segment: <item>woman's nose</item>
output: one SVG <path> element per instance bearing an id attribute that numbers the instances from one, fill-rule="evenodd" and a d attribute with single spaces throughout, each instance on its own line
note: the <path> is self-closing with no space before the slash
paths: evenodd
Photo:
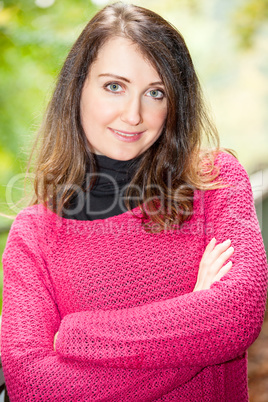
<path id="1" fill-rule="evenodd" d="M 136 126 L 143 122 L 142 118 L 141 101 L 139 97 L 131 98 L 129 101 L 124 104 L 124 106 L 123 110 L 121 114 L 121 120 L 129 125 Z"/>

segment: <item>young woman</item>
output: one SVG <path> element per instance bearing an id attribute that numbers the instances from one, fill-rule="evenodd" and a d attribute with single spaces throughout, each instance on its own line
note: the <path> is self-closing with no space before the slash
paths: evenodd
<path id="1" fill-rule="evenodd" d="M 42 141 L 36 166 L 35 198 L 32 204 L 18 215 L 11 229 L 4 256 L 4 281 L 2 335 L 2 361 L 10 401 L 248 401 L 246 350 L 259 334 L 264 314 L 267 278 L 264 248 L 255 212 L 250 184 L 246 172 L 232 155 L 219 149 L 200 151 L 203 134 L 217 141 L 217 135 L 206 114 L 197 77 L 188 51 L 181 35 L 166 21 L 151 11 L 136 6 L 117 3 L 102 9 L 88 24 L 75 43 L 64 64 L 41 130 Z"/>

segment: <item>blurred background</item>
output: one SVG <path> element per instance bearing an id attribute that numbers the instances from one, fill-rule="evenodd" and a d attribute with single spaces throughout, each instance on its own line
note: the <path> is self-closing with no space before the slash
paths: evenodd
<path id="1" fill-rule="evenodd" d="M 137 1 L 131 2 L 150 9 L 160 14 L 174 25 L 183 35 L 189 48 L 207 100 L 220 134 L 222 146 L 236 150 L 239 159 L 250 175 L 255 198 L 256 207 L 267 251 L 268 249 L 268 106 L 268 0 L 151 0 Z M 101 0 L 5 0 L 0 2 L 0 202 L 0 256 L 3 251 L 12 219 L 24 205 L 16 202 L 23 197 L 24 185 L 23 181 L 27 160 L 44 110 L 52 92 L 57 74 L 71 46 L 88 20 L 95 14 L 97 10 L 110 2 Z M 249 349 L 249 374 L 250 396 L 252 402 L 268 402 L 268 325 L 266 320 L 261 335 L 255 344 Z M 0 292 L 2 288 L 2 268 L 0 264 Z"/>

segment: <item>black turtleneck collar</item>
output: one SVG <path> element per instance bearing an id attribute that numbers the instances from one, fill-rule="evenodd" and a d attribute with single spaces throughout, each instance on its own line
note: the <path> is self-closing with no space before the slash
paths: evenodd
<path id="1" fill-rule="evenodd" d="M 68 219 L 85 220 L 89 220 L 104 219 L 112 216 L 119 215 L 127 211 L 124 202 L 124 196 L 128 185 L 131 181 L 134 175 L 140 161 L 140 157 L 125 161 L 115 160 L 103 155 L 95 155 L 96 167 L 97 165 L 96 179 L 95 183 L 91 191 L 82 191 L 73 197 L 68 208 L 64 213 L 64 217 Z M 86 186 L 89 184 L 91 176 L 89 171 L 88 171 L 85 178 Z M 134 208 L 135 204 L 131 203 L 132 208 Z"/>
<path id="2" fill-rule="evenodd" d="M 97 168 L 97 179 L 95 184 L 91 191 L 92 193 L 97 194 L 115 194 L 118 189 L 121 190 L 125 185 L 129 184 L 134 174 L 139 158 L 132 159 L 127 161 L 122 161 L 109 158 L 103 155 L 95 155 L 95 157 Z"/>

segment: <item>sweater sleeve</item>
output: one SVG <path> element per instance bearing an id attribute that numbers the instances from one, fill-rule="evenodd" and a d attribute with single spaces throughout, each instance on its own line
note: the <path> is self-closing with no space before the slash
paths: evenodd
<path id="1" fill-rule="evenodd" d="M 47 240 L 32 217 L 24 211 L 16 219 L 12 226 L 5 251 L 3 256 L 4 280 L 3 302 L 1 336 L 1 355 L 5 379 L 10 400 L 23 402 L 30 401 L 91 401 L 95 400 L 124 401 L 147 401 L 156 399 L 192 378 L 198 372 L 198 368 L 179 369 L 149 370 L 116 369 L 96 367 L 86 361 L 71 361 L 60 356 L 53 350 L 53 339 L 60 325 L 61 317 L 58 309 L 51 279 L 41 247 Z"/>
<path id="2" fill-rule="evenodd" d="M 264 317 L 267 283 L 267 270 L 265 253 L 259 226 L 255 211 L 251 187 L 247 174 L 235 158 L 227 154 L 220 154 L 218 162 L 220 166 L 220 178 L 225 186 L 221 189 L 206 191 L 204 195 L 204 211 L 206 218 L 206 244 L 214 235 L 219 242 L 230 238 L 235 251 L 232 258 L 233 264 L 232 269 L 219 281 L 214 283 L 210 289 L 190 293 L 171 299 L 128 309 L 104 311 L 75 313 L 65 316 L 61 322 L 56 347 L 58 354 L 70 358 L 89 361 L 98 366 L 154 368 L 194 366 L 205 367 L 209 365 L 219 364 L 235 358 L 243 353 L 252 344 L 259 334 Z"/>

